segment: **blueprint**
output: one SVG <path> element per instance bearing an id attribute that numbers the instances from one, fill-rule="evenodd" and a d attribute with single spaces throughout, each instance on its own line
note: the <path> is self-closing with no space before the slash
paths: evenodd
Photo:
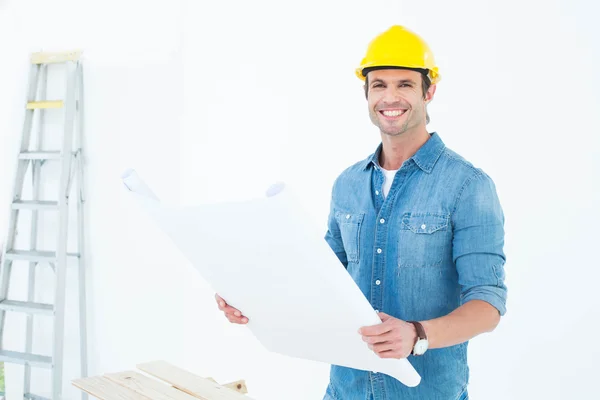
<path id="1" fill-rule="evenodd" d="M 135 200 L 167 235 L 213 289 L 232 306 L 242 311 L 250 320 L 246 326 L 267 350 L 288 356 L 386 374 L 411 387 L 420 384 L 420 376 L 407 359 L 382 359 L 370 350 L 357 331 L 360 327 L 382 323 L 377 314 L 324 239 L 324 232 L 310 224 L 301 204 L 292 189 L 281 183 L 269 188 L 264 197 L 245 201 L 183 206 L 162 204 L 158 198 L 134 170 L 127 170 L 122 176 L 123 183 Z"/>

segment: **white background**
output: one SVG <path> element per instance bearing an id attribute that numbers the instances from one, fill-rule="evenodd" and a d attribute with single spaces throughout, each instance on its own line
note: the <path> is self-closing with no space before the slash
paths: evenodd
<path id="1" fill-rule="evenodd" d="M 5 211 L 0 214 L 0 224 L 4 233 L 26 90 L 29 52 L 84 49 L 85 65 L 88 207 L 90 354 L 91 375 L 133 368 L 138 363 L 160 358 L 221 382 L 244 378 L 254 399 L 321 399 L 328 379 L 328 366 L 267 353 L 243 327 L 229 325 L 216 309 L 211 288 L 146 217 L 129 200 L 118 179 L 125 168 L 134 167 L 164 201 L 198 202 L 256 196 L 277 179 L 296 186 L 315 221 L 324 229 L 332 181 L 345 167 L 369 155 L 377 146 L 380 134 L 370 123 L 360 81 L 353 74 L 370 40 L 393 24 L 403 24 L 424 36 L 434 51 L 443 77 L 429 110 L 432 120 L 428 128 L 437 131 L 448 145 L 494 178 L 506 217 L 508 312 L 495 332 L 472 340 L 469 351 L 472 399 L 589 399 L 597 397 L 598 318 L 600 169 L 599 108 L 600 102 L 598 5 L 590 1 L 398 1 L 202 1 L 0 1 L 0 194 Z M 68 309 L 64 398 L 75 398 L 79 392 L 68 383 L 77 376 L 76 307 Z M 7 370 L 8 399 L 19 399 L 21 367 L 8 365 Z M 14 317 L 5 345 L 22 346 L 24 320 Z M 37 352 L 49 352 L 49 324 L 37 323 Z M 12 297 L 21 296 L 26 280 L 24 268 L 16 268 Z M 51 246 L 53 222 L 43 222 L 44 246 Z M 35 374 L 36 392 L 47 393 L 44 374 Z M 53 275 L 42 266 L 39 276 L 48 282 Z M 75 289 L 75 273 L 69 272 L 69 284 Z M 48 118 L 58 126 L 62 120 L 57 114 Z M 48 288 L 37 299 L 50 301 Z"/>

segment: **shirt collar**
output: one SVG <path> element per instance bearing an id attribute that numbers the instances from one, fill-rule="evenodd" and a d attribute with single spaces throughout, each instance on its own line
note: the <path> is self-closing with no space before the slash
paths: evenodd
<path id="1" fill-rule="evenodd" d="M 430 137 L 418 150 L 411 158 L 420 169 L 427 173 L 431 173 L 434 166 L 445 148 L 445 145 L 437 132 L 432 132 Z M 382 144 L 380 143 L 375 152 L 363 161 L 363 170 L 366 170 L 370 165 L 379 166 L 378 162 L 380 153 L 382 149 Z"/>

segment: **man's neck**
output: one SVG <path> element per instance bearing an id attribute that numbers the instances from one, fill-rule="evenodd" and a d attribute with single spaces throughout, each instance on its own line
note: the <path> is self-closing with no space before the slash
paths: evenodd
<path id="1" fill-rule="evenodd" d="M 406 160 L 413 156 L 419 149 L 430 137 L 430 134 L 424 129 L 417 132 L 406 132 L 398 136 L 391 136 L 382 134 L 382 150 L 379 159 L 380 166 L 384 169 L 389 170 L 398 170 Z"/>

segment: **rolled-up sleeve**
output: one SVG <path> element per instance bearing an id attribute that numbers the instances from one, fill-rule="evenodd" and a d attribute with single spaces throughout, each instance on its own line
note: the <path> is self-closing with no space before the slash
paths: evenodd
<path id="1" fill-rule="evenodd" d="M 334 184 L 330 204 L 330 209 L 328 219 L 327 227 L 327 231 L 325 235 L 325 239 L 340 261 L 346 269 L 348 264 L 347 257 L 344 246 L 342 241 L 341 234 L 338 223 L 335 217 L 334 196 L 335 198 L 335 182 Z"/>
<path id="2" fill-rule="evenodd" d="M 507 288 L 505 284 L 505 271 L 504 267 L 506 259 L 504 252 L 504 215 L 500 204 L 495 185 L 490 177 L 478 168 L 473 175 L 465 183 L 457 200 L 452 217 L 452 222 L 454 231 L 453 244 L 453 259 L 457 269 L 459 283 L 461 287 L 462 304 L 475 299 L 484 301 L 495 307 L 502 316 L 506 313 Z"/>

